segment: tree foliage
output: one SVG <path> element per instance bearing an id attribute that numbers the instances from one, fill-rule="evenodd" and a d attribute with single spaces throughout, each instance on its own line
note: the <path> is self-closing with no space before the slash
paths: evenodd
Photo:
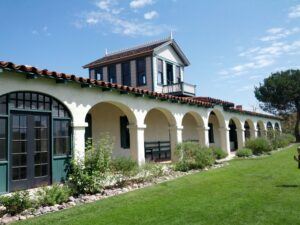
<path id="1" fill-rule="evenodd" d="M 300 117 L 300 70 L 286 70 L 288 71 L 283 71 L 272 74 L 268 78 L 264 79 L 264 83 L 260 83 L 259 87 L 255 87 L 255 95 L 257 99 L 261 102 L 260 107 L 264 110 L 273 114 L 278 115 L 284 115 L 296 113 L 297 117 L 295 128 L 295 135 L 298 141 L 300 141 L 299 127 Z"/>

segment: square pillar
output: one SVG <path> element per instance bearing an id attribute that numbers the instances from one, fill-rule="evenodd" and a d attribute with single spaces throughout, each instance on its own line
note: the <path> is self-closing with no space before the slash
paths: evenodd
<path id="1" fill-rule="evenodd" d="M 205 147 L 209 147 L 209 129 L 211 128 L 207 127 L 197 127 L 198 134 L 199 144 L 200 146 Z"/>
<path id="2" fill-rule="evenodd" d="M 89 125 L 86 123 L 82 123 L 84 124 L 74 124 L 72 125 L 73 129 L 73 157 L 77 162 L 84 161 L 85 155 L 85 128 Z"/>
<path id="3" fill-rule="evenodd" d="M 144 131 L 146 127 L 146 125 L 142 124 L 144 125 L 130 125 L 128 126 L 130 134 L 130 150 L 132 159 L 134 160 L 139 164 L 137 165 L 141 165 L 145 163 L 145 157 L 144 138 Z"/>
<path id="4" fill-rule="evenodd" d="M 258 129 L 252 129 L 250 130 L 251 134 L 251 138 L 256 139 L 258 136 Z"/>
<path id="5" fill-rule="evenodd" d="M 245 129 L 243 128 L 237 128 L 236 130 L 237 134 L 238 148 L 239 149 L 243 148 L 245 144 Z"/>
<path id="6" fill-rule="evenodd" d="M 177 144 L 182 143 L 182 134 L 183 126 L 170 126 L 169 128 L 170 132 L 171 152 L 171 157 L 172 161 L 176 161 L 175 152 Z"/>
<path id="7" fill-rule="evenodd" d="M 230 129 L 225 127 L 221 127 L 220 129 L 219 127 L 220 137 L 220 146 L 223 150 L 229 154 L 230 154 L 230 148 L 229 133 Z"/>

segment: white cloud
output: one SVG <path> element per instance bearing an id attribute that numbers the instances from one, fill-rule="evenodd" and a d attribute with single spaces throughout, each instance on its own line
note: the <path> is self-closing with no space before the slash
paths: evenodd
<path id="1" fill-rule="evenodd" d="M 152 36 L 161 34 L 163 31 L 169 29 L 166 25 L 161 25 L 157 26 L 147 22 L 141 22 L 137 20 L 130 20 L 123 18 L 119 17 L 118 15 L 114 15 L 106 12 L 102 12 L 94 11 L 87 14 L 85 19 L 85 23 L 89 25 L 95 25 L 99 24 L 103 25 L 107 25 L 111 28 L 113 33 L 122 34 L 128 36 L 141 36 L 139 35 L 148 36 Z"/>
<path id="2" fill-rule="evenodd" d="M 300 32 L 300 28 L 296 27 L 295 27 L 291 29 L 277 28 L 272 28 L 268 30 L 267 31 L 268 35 L 261 38 L 260 39 L 260 40 L 265 42 L 269 41 L 273 41 L 285 38 L 289 36 Z"/>
<path id="3" fill-rule="evenodd" d="M 150 5 L 154 3 L 154 1 L 152 0 L 132 0 L 130 3 L 130 7 L 134 9 L 142 8 L 146 6 L 146 5 Z"/>
<path id="4" fill-rule="evenodd" d="M 254 86 L 252 85 L 246 85 L 241 87 L 235 90 L 238 92 L 241 92 L 253 90 L 254 88 Z"/>
<path id="5" fill-rule="evenodd" d="M 119 0 L 100 0 L 95 3 L 96 8 L 95 10 L 82 13 L 80 19 L 74 22 L 74 26 L 80 29 L 87 26 L 92 27 L 101 27 L 102 33 L 106 35 L 109 31 L 113 33 L 120 34 L 128 36 L 152 36 L 159 35 L 164 32 L 172 29 L 168 25 L 160 24 L 156 24 L 150 20 L 158 17 L 158 13 L 155 10 L 145 13 L 143 18 L 137 17 L 137 14 L 133 10 L 125 10 L 119 6 Z M 148 4 L 154 4 L 153 0 L 134 0 L 130 2 L 130 7 L 134 8 L 140 8 Z M 127 5 L 128 9 L 129 9 L 129 6 Z"/>
<path id="6" fill-rule="evenodd" d="M 299 18 L 300 16 L 300 4 L 299 4 L 295 6 L 290 8 L 290 13 L 289 11 L 288 17 L 293 19 L 294 18 Z"/>
<path id="7" fill-rule="evenodd" d="M 31 30 L 33 31 L 31 33 L 34 35 L 42 35 L 49 36 L 52 34 L 48 31 L 48 27 L 46 26 L 41 27 L 43 28 Z"/>
<path id="8" fill-rule="evenodd" d="M 148 12 L 144 14 L 144 18 L 147 20 L 150 20 L 158 17 L 160 15 L 155 11 L 151 11 L 149 12 Z"/>

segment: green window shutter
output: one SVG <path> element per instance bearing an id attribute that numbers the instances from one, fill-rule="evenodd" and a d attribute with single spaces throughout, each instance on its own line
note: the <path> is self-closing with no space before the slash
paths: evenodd
<path id="1" fill-rule="evenodd" d="M 120 119 L 120 131 L 121 147 L 124 148 L 130 148 L 130 142 L 129 129 L 127 127 L 129 123 L 127 117 L 125 116 L 121 116 Z"/>

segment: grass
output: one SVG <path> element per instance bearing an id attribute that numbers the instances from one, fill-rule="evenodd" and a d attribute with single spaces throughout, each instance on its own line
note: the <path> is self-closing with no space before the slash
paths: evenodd
<path id="1" fill-rule="evenodd" d="M 189 225 L 198 224 L 248 224 L 278 225 L 287 224 L 300 224 L 300 206 L 299 202 L 300 196 L 300 171 L 297 167 L 297 163 L 293 160 L 293 156 L 296 152 L 296 145 L 284 151 L 278 152 L 270 156 L 256 159 L 240 159 L 234 160 L 226 167 L 183 177 L 175 180 L 110 198 L 93 203 L 75 207 L 70 209 L 20 222 L 18 224 L 61 225 L 90 225 L 103 224 L 107 225 L 128 224 L 167 224 L 178 225 L 185 224 Z"/>

